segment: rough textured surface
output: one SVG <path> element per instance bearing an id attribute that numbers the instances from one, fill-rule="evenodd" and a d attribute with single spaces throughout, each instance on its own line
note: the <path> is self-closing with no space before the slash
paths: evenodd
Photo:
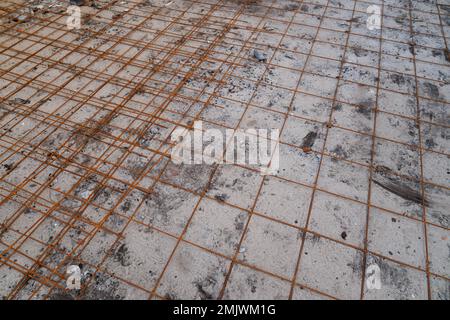
<path id="1" fill-rule="evenodd" d="M 67 29 L 67 1 L 33 0 L 8 0 L 0 2 L 0 298 L 10 299 L 450 299 L 450 56 L 450 2 L 446 0 L 256 0 L 248 1 L 226 0 L 87 0 L 81 8 L 81 29 Z M 252 165 L 177 165 L 170 160 L 170 135 L 178 125 L 189 129 L 200 119 L 205 129 L 280 128 L 280 167 L 277 176 L 264 176 Z M 66 290 L 67 266 L 76 265 L 81 269 L 81 290 Z M 381 11 L 381 29 L 368 30 L 369 5 Z M 378 265 L 381 287 L 375 290 L 368 281 L 373 275 L 367 268 Z"/>

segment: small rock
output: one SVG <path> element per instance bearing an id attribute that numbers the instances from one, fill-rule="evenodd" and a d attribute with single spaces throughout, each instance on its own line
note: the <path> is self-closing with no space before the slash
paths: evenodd
<path id="1" fill-rule="evenodd" d="M 347 234 L 344 230 L 341 234 L 342 239 L 345 240 L 346 240 L 347 236 Z"/>
<path id="2" fill-rule="evenodd" d="M 79 195 L 81 198 L 86 199 L 89 197 L 90 193 L 90 191 L 88 190 L 84 190 L 86 191 L 82 191 Z"/>
<path id="3" fill-rule="evenodd" d="M 255 49 L 254 52 L 254 56 L 257 60 L 261 62 L 265 62 L 267 61 L 267 57 L 266 54 L 263 53 Z"/>

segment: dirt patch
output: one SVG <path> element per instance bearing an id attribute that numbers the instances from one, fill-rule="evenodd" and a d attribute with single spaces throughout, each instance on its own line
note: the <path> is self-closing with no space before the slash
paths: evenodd
<path id="1" fill-rule="evenodd" d="M 302 141 L 301 148 L 306 149 L 304 148 L 309 148 L 309 149 L 313 146 L 318 135 L 317 132 L 311 131 L 304 137 Z"/>
<path id="2" fill-rule="evenodd" d="M 373 182 L 390 192 L 399 196 L 407 201 L 411 201 L 415 203 L 429 207 L 430 203 L 424 198 L 418 188 L 413 188 L 409 184 L 414 183 L 393 174 L 390 168 L 382 166 L 378 166 L 375 170 L 374 178 L 373 176 L 372 180 Z"/>

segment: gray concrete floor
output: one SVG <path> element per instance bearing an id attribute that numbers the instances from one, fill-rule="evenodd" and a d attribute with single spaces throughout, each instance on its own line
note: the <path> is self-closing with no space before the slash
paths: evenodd
<path id="1" fill-rule="evenodd" d="M 446 0 L 313 0 L 303 1 L 171 0 L 97 0 L 82 7 L 81 29 L 67 28 L 67 1 L 33 0 L 5 0 L 0 5 L 0 298 L 12 299 L 450 299 L 450 120 L 450 2 Z M 205 128 L 226 129 L 269 128 L 280 130 L 280 168 L 276 175 L 263 175 L 251 165 L 174 164 L 170 157 L 170 135 L 177 126 L 189 129 L 200 119 Z M 78 265 L 81 271 L 81 290 L 66 289 L 67 266 Z M 368 7 L 379 9 L 381 28 L 370 30 L 366 21 L 376 21 Z M 374 275 L 380 275 L 381 287 L 374 288 L 370 285 Z M 266 60 L 255 59 L 255 48 Z"/>

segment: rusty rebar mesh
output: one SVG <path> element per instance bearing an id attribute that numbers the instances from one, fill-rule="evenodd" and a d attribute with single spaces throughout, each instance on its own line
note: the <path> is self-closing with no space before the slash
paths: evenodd
<path id="1" fill-rule="evenodd" d="M 88 1 L 82 8 L 81 29 L 67 28 L 67 1 L 36 0 L 32 1 L 7 0 L 0 3 L 0 156 L 0 295 L 6 299 L 226 299 L 262 298 L 273 299 L 331 298 L 336 299 L 412 298 L 449 299 L 449 126 L 450 80 L 448 43 L 450 20 L 449 1 L 392 1 L 312 0 L 308 1 L 144 0 Z M 200 119 L 206 129 L 280 128 L 280 170 L 276 176 L 262 176 L 255 167 L 243 165 L 177 165 L 170 161 L 171 134 L 177 126 L 189 129 Z M 66 268 L 71 265 L 81 266 L 82 289 L 66 290 Z M 366 269 L 371 263 L 380 266 L 382 286 L 379 290 L 368 289 Z M 377 6 L 381 13 L 381 29 L 368 30 L 369 6 Z"/>

